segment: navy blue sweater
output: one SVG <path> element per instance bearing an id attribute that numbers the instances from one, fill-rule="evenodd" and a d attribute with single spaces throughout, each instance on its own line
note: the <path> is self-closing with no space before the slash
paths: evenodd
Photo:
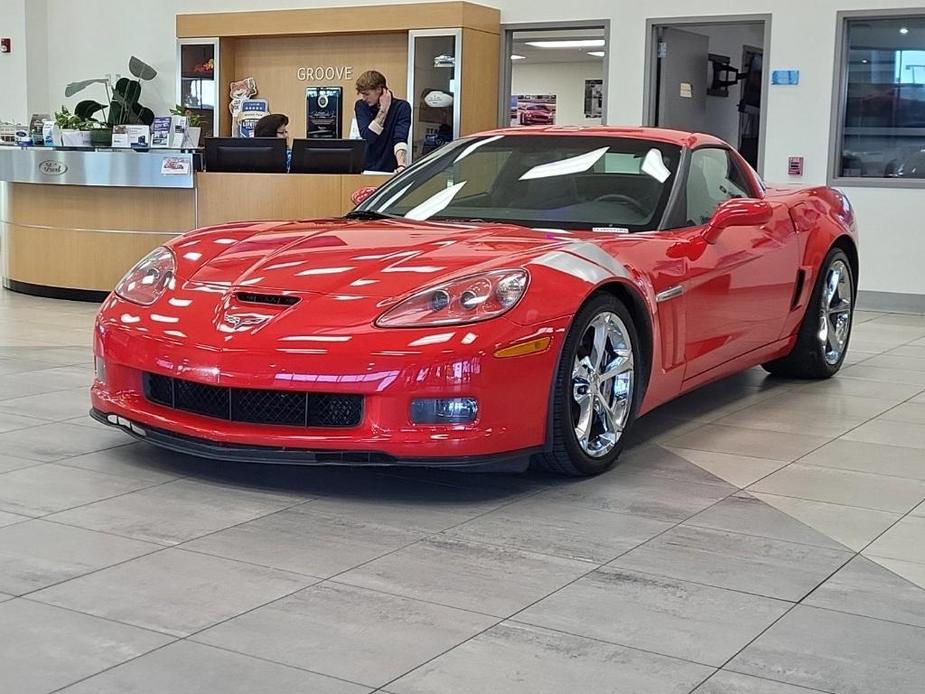
<path id="1" fill-rule="evenodd" d="M 355 114 L 361 137 L 367 142 L 365 170 L 393 172 L 398 165 L 395 153 L 395 146 L 400 143 L 407 143 L 411 126 L 411 105 L 406 101 L 393 97 L 382 131 L 378 134 L 369 128 L 379 111 L 378 105 L 372 108 L 361 99 L 357 100 L 355 106 Z"/>

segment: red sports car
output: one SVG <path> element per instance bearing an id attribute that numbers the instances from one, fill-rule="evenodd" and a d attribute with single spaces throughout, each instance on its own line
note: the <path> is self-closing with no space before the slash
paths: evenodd
<path id="1" fill-rule="evenodd" d="M 553 123 L 554 118 L 553 114 L 545 104 L 529 104 L 522 107 L 519 117 L 519 121 L 521 125 L 549 125 Z"/>
<path id="2" fill-rule="evenodd" d="M 839 370 L 848 348 L 858 270 L 857 232 L 852 208 L 844 195 L 828 187 L 769 188 L 731 147 L 714 137 L 653 129 L 540 128 L 503 130 L 460 139 L 424 157 L 340 219 L 225 224 L 184 234 L 142 259 L 124 278 L 99 310 L 94 339 L 96 378 L 92 390 L 93 416 L 160 447 L 227 460 L 321 464 L 520 465 L 527 459 L 559 473 L 590 476 L 614 465 L 635 418 L 691 389 L 755 365 L 792 378 L 827 378 Z"/>

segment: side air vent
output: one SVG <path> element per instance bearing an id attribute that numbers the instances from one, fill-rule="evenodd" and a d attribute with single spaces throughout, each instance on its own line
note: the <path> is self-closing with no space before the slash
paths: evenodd
<path id="1" fill-rule="evenodd" d="M 299 297 L 288 295 L 280 295 L 260 294 L 248 292 L 239 292 L 236 296 L 237 300 L 243 303 L 247 303 L 282 306 L 291 306 L 299 302 Z"/>
<path id="2" fill-rule="evenodd" d="M 800 298 L 802 295 L 806 277 L 806 271 L 800 268 L 797 273 L 791 304 L 791 310 L 796 309 L 798 306 Z"/>

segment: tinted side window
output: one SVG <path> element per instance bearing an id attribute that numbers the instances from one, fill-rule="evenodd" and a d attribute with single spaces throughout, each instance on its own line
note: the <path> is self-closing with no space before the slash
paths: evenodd
<path id="1" fill-rule="evenodd" d="M 749 188 L 745 178 L 735 161 L 727 150 L 708 148 L 692 151 L 686 190 L 686 204 L 687 226 L 698 226 L 709 222 L 719 205 L 730 199 L 750 197 Z"/>

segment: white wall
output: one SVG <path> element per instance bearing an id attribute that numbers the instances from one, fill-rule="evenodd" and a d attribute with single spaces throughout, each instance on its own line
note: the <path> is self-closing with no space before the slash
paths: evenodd
<path id="1" fill-rule="evenodd" d="M 27 95 L 26 5 L 27 0 L 0 0 L 0 37 L 10 37 L 12 42 L 12 53 L 0 54 L 0 120 L 21 122 L 28 116 Z"/>
<path id="2" fill-rule="evenodd" d="M 563 3 L 556 0 L 481 0 L 501 8 L 504 24 L 609 19 L 612 25 L 609 46 L 608 123 L 636 125 L 642 120 L 646 31 L 646 19 L 737 14 L 773 14 L 771 50 L 766 59 L 766 69 L 800 68 L 801 84 L 796 87 L 773 87 L 769 89 L 765 176 L 770 182 L 787 182 L 787 155 L 805 156 L 804 183 L 825 183 L 827 170 L 837 11 L 857 9 L 923 8 L 923 0 L 696 0 L 652 0 L 644 3 L 633 0 L 584 0 L 580 3 Z M 259 4 L 249 0 L 159 0 L 155 3 L 113 3 L 109 0 L 48 0 L 48 48 L 50 59 L 46 108 L 60 105 L 66 82 L 122 70 L 133 53 L 155 65 L 162 73 L 154 86 L 147 85 L 142 101 L 158 110 L 173 102 L 175 62 L 175 13 L 264 9 L 307 6 L 307 0 L 273 0 Z M 849 188 L 845 188 L 855 205 L 862 223 L 862 289 L 925 295 L 925 274 L 920 271 L 920 258 L 925 256 L 925 193 L 921 190 Z M 319 6 L 382 4 L 388 0 L 319 0 Z M 12 6 L 10 16 L 22 16 L 21 1 L 0 0 L 0 7 Z M 0 74 L 0 83 L 7 85 L 7 76 L 23 73 L 12 70 Z M 0 59 L 0 70 L 7 70 L 9 56 Z"/>
<path id="3" fill-rule="evenodd" d="M 584 117 L 584 94 L 585 80 L 601 80 L 603 73 L 603 60 L 591 62 L 559 63 L 548 64 L 518 61 L 512 65 L 512 94 L 553 94 L 557 96 L 556 113 L 556 125 L 600 125 L 601 118 L 593 119 Z"/>

